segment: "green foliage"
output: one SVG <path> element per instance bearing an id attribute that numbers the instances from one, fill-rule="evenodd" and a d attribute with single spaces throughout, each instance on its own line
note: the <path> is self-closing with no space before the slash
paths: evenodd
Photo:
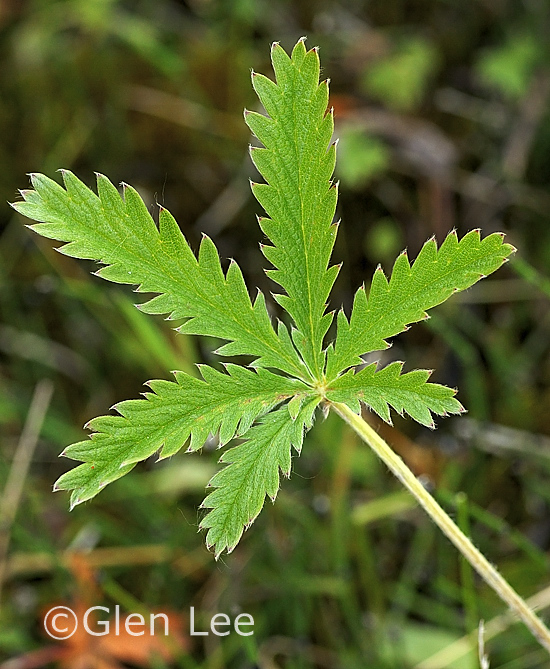
<path id="1" fill-rule="evenodd" d="M 350 370 L 332 382 L 326 396 L 329 401 L 346 403 L 359 414 L 361 401 L 377 413 L 386 422 L 391 423 L 389 405 L 402 415 L 404 411 L 421 424 L 431 428 L 435 427 L 430 411 L 439 415 L 462 412 L 464 407 L 454 398 L 455 390 L 441 385 L 427 382 L 430 375 L 429 370 L 417 370 L 402 374 L 403 362 L 394 362 L 377 372 L 375 364 L 371 364 L 357 372 Z"/>
<path id="2" fill-rule="evenodd" d="M 396 255 L 403 246 L 403 239 L 402 232 L 397 222 L 392 217 L 383 217 L 372 223 L 366 231 L 364 242 L 364 250 L 367 257 L 375 262 L 390 262 Z"/>
<path id="3" fill-rule="evenodd" d="M 505 96 L 514 99 L 521 99 L 526 93 L 530 84 L 536 66 L 542 61 L 544 52 L 540 45 L 531 35 L 520 33 L 511 37 L 502 45 L 485 51 L 478 60 L 476 67 L 480 78 L 487 85 L 496 89 Z"/>
<path id="4" fill-rule="evenodd" d="M 216 556 L 231 551 L 261 510 L 267 494 L 273 501 L 279 488 L 279 473 L 290 474 L 292 448 L 300 452 L 305 432 L 311 427 L 318 403 L 344 402 L 359 413 L 362 401 L 389 422 L 389 406 L 433 427 L 432 414 L 459 413 L 462 409 L 450 388 L 428 383 L 429 372 L 420 370 L 402 374 L 402 363 L 394 363 L 377 372 L 374 364 L 356 372 L 364 353 L 387 348 L 386 340 L 425 316 L 427 310 L 497 269 L 514 249 L 495 233 L 482 240 L 477 230 L 460 239 L 452 232 L 438 249 L 434 239 L 427 242 L 412 267 L 404 252 L 396 261 L 389 282 L 379 267 L 374 276 L 368 299 L 364 287 L 357 291 L 350 320 L 340 311 L 336 341 L 324 349 L 324 339 L 333 317 L 324 310 L 338 270 L 329 264 L 337 229 L 333 221 L 338 191 L 331 181 L 335 160 L 332 111 L 327 112 L 328 84 L 319 80 L 320 65 L 316 48 L 307 52 L 301 39 L 289 57 L 277 43 L 271 52 L 277 83 L 253 72 L 253 85 L 269 116 L 247 111 L 246 122 L 264 146 L 251 149 L 252 159 L 268 183 L 252 185 L 253 192 L 268 214 L 259 224 L 273 245 L 261 247 L 266 258 L 276 267 L 268 273 L 285 291 L 274 296 L 291 320 L 290 330 L 282 323 L 274 330 L 261 292 L 252 304 L 239 267 L 233 260 L 225 274 L 213 242 L 204 236 L 196 258 L 171 215 L 161 207 L 158 229 L 137 192 L 125 185 L 122 198 L 107 178 L 98 175 L 98 196 L 68 171 L 63 172 L 65 189 L 43 175 L 32 175 L 33 190 L 22 191 L 24 201 L 13 205 L 19 212 L 39 222 L 31 227 L 41 235 L 66 242 L 61 251 L 73 257 L 95 259 L 105 265 L 96 274 L 111 281 L 138 285 L 138 291 L 158 294 L 140 307 L 143 312 L 187 319 L 179 331 L 227 339 L 218 355 L 253 355 L 255 371 L 231 364 L 226 374 L 202 365 L 202 380 L 177 371 L 175 382 L 152 380 L 144 399 L 122 402 L 114 407 L 120 415 L 99 417 L 87 424 L 93 431 L 91 439 L 68 446 L 63 455 L 84 462 L 57 481 L 56 489 L 72 490 L 72 506 L 94 496 L 101 488 L 129 471 L 136 463 L 160 451 L 160 458 L 172 456 L 190 440 L 189 451 L 197 450 L 211 434 L 219 432 L 220 446 L 239 436 L 245 441 L 222 455 L 221 462 L 227 465 L 209 483 L 214 489 L 201 505 L 210 510 L 200 523 Z"/>
<path id="5" fill-rule="evenodd" d="M 207 496 L 201 506 L 213 510 L 201 521 L 200 528 L 208 528 L 206 539 L 207 546 L 214 547 L 217 557 L 225 550 L 231 551 L 237 544 L 244 530 L 250 526 L 262 509 L 266 494 L 274 501 L 279 488 L 279 471 L 289 478 L 291 469 L 291 452 L 292 446 L 300 454 L 305 430 L 311 428 L 314 411 L 321 399 L 318 395 L 306 403 L 294 420 L 289 419 L 288 411 L 284 407 L 267 415 L 246 434 L 246 442 L 225 452 L 220 461 L 228 465 L 212 478 L 208 485 L 217 488 Z"/>
<path id="6" fill-rule="evenodd" d="M 348 127 L 342 130 L 339 135 L 339 158 L 337 172 L 344 186 L 355 188 L 363 186 L 371 179 L 379 175 L 387 169 L 390 157 L 390 153 L 387 147 L 381 140 L 366 134 L 364 130 Z"/>
<path id="7" fill-rule="evenodd" d="M 338 315 L 338 335 L 335 342 L 328 350 L 327 377 L 330 383 L 345 368 L 359 364 L 363 354 L 388 348 L 386 339 L 406 330 L 409 324 L 425 319 L 427 310 L 445 301 L 455 292 L 466 289 L 498 268 L 513 250 L 511 246 L 503 243 L 502 234 L 495 233 L 481 240 L 479 230 L 473 230 L 459 241 L 455 231 L 449 234 L 439 249 L 433 238 L 424 245 L 415 262 L 411 265 L 405 251 L 397 258 L 389 282 L 380 266 L 375 271 L 368 299 L 363 285 L 355 295 L 352 313 L 349 322 L 342 310 Z"/>
<path id="8" fill-rule="evenodd" d="M 332 110 L 327 113 L 328 97 L 328 81 L 319 83 L 320 62 L 316 48 L 307 52 L 302 39 L 294 48 L 291 60 L 278 43 L 273 44 L 272 60 L 278 84 L 253 72 L 253 86 L 270 117 L 251 112 L 245 112 L 246 123 L 266 148 L 251 148 L 252 160 L 268 184 L 252 184 L 253 193 L 270 217 L 260 219 L 260 226 L 274 246 L 262 246 L 263 255 L 277 268 L 268 272 L 272 279 L 281 285 L 287 294 L 274 297 L 293 319 L 297 327 L 293 334 L 293 340 L 314 377 L 319 377 L 323 368 L 321 352 L 323 338 L 331 323 L 332 315 L 324 315 L 327 300 L 338 271 L 336 265 L 327 270 L 337 230 L 333 222 L 337 198 L 337 188 L 330 181 L 335 165 L 335 144 L 329 147 L 334 127 Z"/>
<path id="9" fill-rule="evenodd" d="M 366 92 L 385 103 L 390 107 L 400 111 L 412 111 L 421 103 L 427 84 L 438 69 L 438 52 L 431 43 L 420 37 L 416 36 L 402 40 L 393 53 L 369 66 L 366 70 L 363 77 L 363 86 Z"/>
<path id="10" fill-rule="evenodd" d="M 203 381 L 182 372 L 175 372 L 176 382 L 157 380 L 147 382 L 153 392 L 145 394 L 146 399 L 124 401 L 114 406 L 120 416 L 101 416 L 89 422 L 88 427 L 94 431 L 91 440 L 74 444 L 65 449 L 63 455 L 85 463 L 63 475 L 57 482 L 55 488 L 61 490 L 72 490 L 71 507 L 93 497 L 106 485 L 127 473 L 139 462 L 160 451 L 159 460 L 176 454 L 190 437 L 189 453 L 202 447 L 209 435 L 219 432 L 219 445 L 224 445 L 234 437 L 246 433 L 256 418 L 284 400 L 306 390 L 307 386 L 299 381 L 274 374 L 264 369 L 255 372 L 237 365 L 227 365 L 228 374 L 221 373 L 203 364 L 200 368 Z"/>
<path id="11" fill-rule="evenodd" d="M 98 197 L 70 172 L 63 170 L 65 189 L 44 175 L 30 175 L 34 190 L 21 191 L 25 201 L 14 205 L 19 212 L 42 223 L 30 227 L 43 236 L 69 242 L 59 250 L 66 255 L 97 260 L 106 265 L 97 272 L 98 276 L 119 283 L 136 284 L 140 292 L 160 293 L 156 297 L 140 305 L 140 309 L 150 314 L 168 314 L 171 319 L 189 318 L 179 331 L 189 334 L 209 335 L 230 340 L 219 352 L 225 355 L 258 355 L 258 363 L 301 376 L 305 370 L 292 346 L 287 330 L 281 324 L 278 336 L 273 330 L 262 293 L 251 303 L 240 268 L 232 261 L 224 277 L 216 248 L 208 237 L 204 236 L 196 259 L 172 215 L 164 207 L 160 210 L 158 230 L 139 194 L 131 187 L 124 185 L 124 199 L 106 177 L 97 174 Z"/>

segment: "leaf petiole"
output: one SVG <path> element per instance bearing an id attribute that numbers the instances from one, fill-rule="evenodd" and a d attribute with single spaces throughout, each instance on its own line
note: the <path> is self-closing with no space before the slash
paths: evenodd
<path id="1" fill-rule="evenodd" d="M 354 412 L 344 403 L 330 403 L 331 407 L 359 436 L 377 455 L 415 498 L 428 514 L 433 521 L 456 547 L 483 579 L 524 623 L 543 647 L 550 652 L 550 631 L 509 584 L 460 529 L 422 484 L 404 462 L 362 417 Z"/>

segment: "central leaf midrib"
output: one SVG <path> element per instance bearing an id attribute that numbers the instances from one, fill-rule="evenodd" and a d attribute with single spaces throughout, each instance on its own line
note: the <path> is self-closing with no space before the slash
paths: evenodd
<path id="1" fill-rule="evenodd" d="M 272 391 L 266 391 L 252 397 L 248 394 L 242 397 L 233 399 L 227 399 L 222 403 L 218 402 L 205 407 L 185 408 L 185 417 L 178 416 L 168 419 L 161 426 L 142 424 L 143 435 L 141 439 L 151 442 L 150 448 L 155 445 L 153 453 L 161 447 L 168 437 L 180 430 L 190 431 L 182 444 L 182 447 L 192 434 L 191 425 L 202 416 L 201 414 L 210 413 L 211 417 L 209 422 L 212 422 L 213 418 L 225 413 L 235 404 L 239 405 L 244 400 L 251 400 L 259 401 L 268 400 L 271 407 L 293 396 L 292 392 L 285 393 Z M 117 461 L 135 455 L 135 438 L 131 434 L 121 437 L 120 433 L 104 432 L 100 430 L 95 435 L 103 435 L 104 440 L 115 440 L 122 447 L 116 454 Z M 121 421 L 131 422 L 131 418 L 119 414 Z M 105 462 L 98 458 L 92 458 L 89 462 L 95 462 L 100 463 Z M 113 461 L 113 454 L 112 449 L 108 455 L 108 462 Z M 177 401 L 170 404 L 163 403 L 163 406 L 178 406 Z M 122 428 L 131 429 L 131 426 L 121 426 Z M 149 400 L 135 400 L 144 402 Z M 266 412 L 271 410 L 266 408 Z M 160 442 L 157 446 L 155 442 Z"/>
<path id="2" fill-rule="evenodd" d="M 292 95 L 293 100 L 292 111 L 294 131 L 294 141 L 296 161 L 298 168 L 298 183 L 300 203 L 300 229 L 302 237 L 303 253 L 305 260 L 306 280 L 308 295 L 308 322 L 310 334 L 309 348 L 313 358 L 314 368 L 311 373 L 317 378 L 319 372 L 318 351 L 318 343 L 315 336 L 315 328 L 313 318 L 313 305 L 311 279 L 311 273 L 305 227 L 304 212 L 304 204 L 302 194 L 302 161 L 298 159 L 298 147 L 296 114 L 296 103 L 297 95 Z M 296 77 L 300 69 L 294 70 L 293 88 L 296 81 Z"/>
<path id="3" fill-rule="evenodd" d="M 228 520 L 233 517 L 232 514 L 236 506 L 236 501 L 239 495 L 243 494 L 249 486 L 248 482 L 252 471 L 257 471 L 259 462 L 261 458 L 266 456 L 267 449 L 258 448 L 256 456 L 250 461 L 248 467 L 241 467 L 241 471 L 245 472 L 238 485 L 234 490 L 234 494 L 231 496 L 231 500 L 228 504 L 224 504 L 228 512 L 224 513 L 225 519 L 219 532 L 223 535 L 227 534 L 228 524 Z M 271 437 L 267 444 L 267 448 L 278 446 L 278 437 L 289 426 L 289 422 L 284 422 Z M 280 467 L 277 461 L 277 475 L 279 476 Z M 236 463 L 230 462 L 226 467 L 231 467 Z M 253 437 L 245 443 L 249 444 L 253 441 Z M 225 499 L 229 497 L 226 490 Z M 290 442 L 288 447 L 291 448 Z M 274 448 L 274 451 L 278 450 Z"/>

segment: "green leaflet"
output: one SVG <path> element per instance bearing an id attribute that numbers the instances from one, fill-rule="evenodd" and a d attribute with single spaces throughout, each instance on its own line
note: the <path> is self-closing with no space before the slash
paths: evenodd
<path id="1" fill-rule="evenodd" d="M 139 194 L 131 187 L 124 185 L 124 199 L 106 177 L 97 174 L 98 197 L 69 171 L 62 171 L 65 189 L 44 175 L 31 175 L 34 190 L 21 191 L 25 201 L 11 205 L 20 213 L 41 222 L 30 227 L 43 236 L 67 242 L 61 252 L 74 257 L 97 260 L 106 265 L 96 273 L 100 276 L 116 283 L 138 284 L 138 291 L 161 293 L 139 307 L 147 313 L 170 314 L 170 319 L 189 318 L 180 329 L 182 333 L 208 335 L 231 340 L 217 351 L 223 355 L 257 355 L 256 365 L 277 368 L 300 377 L 308 377 L 305 368 L 298 357 L 285 327 L 280 323 L 278 335 L 274 332 L 261 292 L 252 305 L 240 268 L 233 260 L 224 277 L 215 245 L 207 236 L 203 236 L 197 260 L 174 219 L 166 209 L 161 207 L 158 230 Z"/>
<path id="2" fill-rule="evenodd" d="M 255 419 L 286 399 L 307 390 L 307 386 L 300 381 L 279 376 L 261 368 L 255 371 L 231 364 L 226 366 L 228 374 L 224 374 L 204 365 L 199 366 L 203 379 L 198 379 L 181 372 L 175 372 L 176 382 L 155 379 L 147 384 L 153 392 L 144 394 L 146 399 L 124 401 L 112 407 L 121 415 L 101 416 L 90 421 L 86 426 L 94 431 L 90 439 L 66 447 L 62 455 L 85 463 L 66 473 L 55 484 L 55 490 L 74 490 L 71 499 L 72 507 L 93 497 L 105 486 L 130 471 L 136 463 L 149 457 L 162 448 L 159 459 L 167 458 L 178 452 L 190 437 L 189 452 L 200 448 L 211 433 L 219 432 L 220 445 L 225 444 L 235 436 L 247 432 Z"/>
<path id="3" fill-rule="evenodd" d="M 279 470 L 286 476 L 290 476 L 292 447 L 300 454 L 305 431 L 311 427 L 314 411 L 321 398 L 315 397 L 304 405 L 294 420 L 289 420 L 288 409 L 284 407 L 267 415 L 245 435 L 247 441 L 225 452 L 219 461 L 227 465 L 211 479 L 208 486 L 216 488 L 205 499 L 200 507 L 212 509 L 200 523 L 201 530 L 207 528 L 206 545 L 215 549 L 216 558 L 226 549 L 228 553 L 233 550 L 241 538 L 243 531 L 251 525 L 262 509 L 266 495 L 274 502 L 279 488 Z"/>
<path id="4" fill-rule="evenodd" d="M 342 310 L 338 315 L 337 339 L 327 352 L 327 368 L 326 375 L 329 382 L 345 369 L 362 363 L 361 355 L 373 351 L 386 349 L 390 345 L 384 340 L 407 329 L 409 324 L 428 318 L 425 311 L 443 302 L 456 292 L 470 287 L 480 279 L 495 271 L 515 249 L 511 245 L 503 243 L 503 235 L 495 233 L 481 240 L 479 230 L 472 230 L 459 241 L 455 232 L 449 234 L 439 249 L 434 239 L 427 241 L 411 268 L 405 251 L 396 259 L 389 283 L 379 265 L 374 275 L 368 300 L 363 285 L 356 293 L 349 323 Z"/>
<path id="5" fill-rule="evenodd" d="M 330 181 L 335 165 L 335 145 L 330 146 L 333 129 L 332 111 L 327 113 L 328 97 L 328 82 L 319 83 L 320 64 L 317 49 L 307 51 L 301 39 L 295 47 L 290 58 L 276 42 L 272 48 L 272 61 L 277 83 L 253 72 L 252 83 L 269 117 L 246 111 L 244 120 L 265 148 L 251 148 L 252 160 L 268 184 L 252 184 L 253 193 L 270 217 L 260 219 L 259 224 L 274 246 L 262 246 L 263 255 L 277 268 L 267 272 L 285 291 L 287 295 L 275 295 L 276 299 L 292 317 L 298 329 L 293 332 L 293 340 L 314 377 L 321 376 L 324 364 L 322 349 L 323 340 L 332 320 L 332 314 L 324 314 L 327 300 L 338 271 L 336 266 L 328 267 L 336 235 L 336 227 L 333 223 L 338 189 Z"/>
<path id="6" fill-rule="evenodd" d="M 454 398 L 456 391 L 445 386 L 427 382 L 431 372 L 427 370 L 416 370 L 402 374 L 403 362 L 395 362 L 376 372 L 376 364 L 370 364 L 356 374 L 352 369 L 331 383 L 326 395 L 329 401 L 346 403 L 355 413 L 360 413 L 360 402 L 364 403 L 376 412 L 385 422 L 391 423 L 389 406 L 393 407 L 401 416 L 405 412 L 418 422 L 433 429 L 435 426 L 430 412 L 440 415 L 464 412 L 463 406 Z"/>

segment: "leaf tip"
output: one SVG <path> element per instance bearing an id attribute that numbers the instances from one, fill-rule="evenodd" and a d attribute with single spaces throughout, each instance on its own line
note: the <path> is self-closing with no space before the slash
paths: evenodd
<path id="1" fill-rule="evenodd" d="M 71 499 L 69 506 L 69 510 L 72 511 L 73 511 L 75 507 L 81 503 L 83 501 L 78 497 L 74 499 Z"/>

